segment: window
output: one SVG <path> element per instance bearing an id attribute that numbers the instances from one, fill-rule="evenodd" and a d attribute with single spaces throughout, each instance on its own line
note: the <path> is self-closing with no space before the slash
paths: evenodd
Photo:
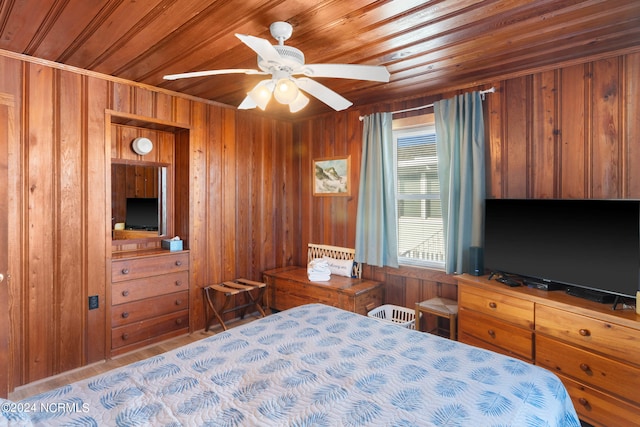
<path id="1" fill-rule="evenodd" d="M 395 120 L 393 133 L 396 151 L 396 170 L 397 186 L 396 193 L 399 263 L 433 267 L 444 268 L 444 235 L 437 169 L 436 134 L 432 114 L 415 118 Z"/>

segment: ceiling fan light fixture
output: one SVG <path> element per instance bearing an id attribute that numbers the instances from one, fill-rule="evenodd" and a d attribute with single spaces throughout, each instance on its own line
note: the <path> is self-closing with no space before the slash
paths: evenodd
<path id="1" fill-rule="evenodd" d="M 274 84 L 272 80 L 263 80 L 250 91 L 247 95 L 251 97 L 260 109 L 265 110 L 267 105 L 269 102 L 274 88 Z"/>
<path id="2" fill-rule="evenodd" d="M 270 79 L 259 82 L 247 95 L 237 108 L 242 109 L 250 109 L 258 107 L 264 111 L 272 96 L 280 103 L 288 105 L 291 112 L 301 111 L 309 102 L 307 95 L 301 95 L 301 91 L 310 96 L 317 99 L 338 112 L 350 107 L 353 103 L 323 84 L 315 81 L 309 77 L 336 78 L 382 82 L 388 82 L 391 76 L 385 66 L 349 64 L 315 64 L 305 65 L 305 57 L 301 50 L 283 43 L 291 37 L 293 28 L 291 24 L 280 20 L 270 26 L 271 34 L 277 41 L 276 45 L 265 39 L 249 35 L 236 33 L 238 39 L 257 54 L 258 70 L 246 69 L 226 69 L 190 72 L 164 76 L 171 80 L 179 78 L 200 77 L 212 75 L 233 73 L 263 75 L 271 75 Z"/>
<path id="3" fill-rule="evenodd" d="M 291 113 L 295 113 L 303 109 L 309 102 L 309 98 L 302 93 L 303 92 L 299 90 L 296 99 L 289 104 L 289 108 Z"/>
<path id="4" fill-rule="evenodd" d="M 281 103 L 286 105 L 290 104 L 298 97 L 299 91 L 298 87 L 291 79 L 287 78 L 282 78 L 277 81 L 275 86 L 274 95 L 277 101 Z"/>

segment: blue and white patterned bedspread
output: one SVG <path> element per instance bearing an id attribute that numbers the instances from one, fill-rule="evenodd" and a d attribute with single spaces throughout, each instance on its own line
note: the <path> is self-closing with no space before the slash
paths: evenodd
<path id="1" fill-rule="evenodd" d="M 312 304 L 283 311 L 149 359 L 18 402 L 36 425 L 197 426 L 580 426 L 576 413 L 563 385 L 553 373 L 518 360 L 425 333 L 415 331 L 324 305 Z M 19 417 L 14 413 L 4 413 L 5 417 Z M 15 420 L 16 425 L 29 423 Z"/>

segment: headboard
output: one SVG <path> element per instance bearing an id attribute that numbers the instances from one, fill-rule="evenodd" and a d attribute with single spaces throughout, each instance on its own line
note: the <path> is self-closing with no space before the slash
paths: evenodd
<path id="1" fill-rule="evenodd" d="M 342 260 L 354 260 L 355 254 L 355 249 L 333 246 L 327 245 L 323 245 L 308 243 L 308 252 L 307 263 L 313 259 L 320 258 L 324 256 Z M 352 269 L 352 277 L 361 278 L 361 264 L 354 261 Z"/>

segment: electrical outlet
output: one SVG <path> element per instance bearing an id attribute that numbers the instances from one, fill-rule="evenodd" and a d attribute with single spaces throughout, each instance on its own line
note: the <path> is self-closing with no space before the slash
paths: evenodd
<path id="1" fill-rule="evenodd" d="M 94 296 L 89 296 L 89 310 L 97 309 L 99 306 L 99 300 L 98 295 L 92 295 Z"/>

